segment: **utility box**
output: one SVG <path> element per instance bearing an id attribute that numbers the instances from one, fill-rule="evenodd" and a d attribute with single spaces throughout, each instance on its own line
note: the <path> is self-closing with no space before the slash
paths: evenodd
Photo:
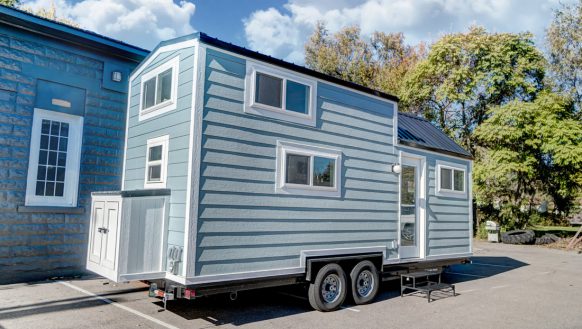
<path id="1" fill-rule="evenodd" d="M 498 223 L 491 221 L 487 221 L 486 224 L 486 229 L 488 233 L 488 241 L 491 242 L 499 242 L 499 237 L 500 227 Z"/>

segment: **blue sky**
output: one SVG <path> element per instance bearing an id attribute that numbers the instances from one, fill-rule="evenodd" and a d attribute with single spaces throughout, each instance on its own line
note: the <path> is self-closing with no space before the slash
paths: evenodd
<path id="1" fill-rule="evenodd" d="M 317 21 L 324 21 L 332 33 L 348 25 L 359 25 L 365 37 L 374 31 L 403 32 L 408 43 L 432 42 L 445 33 L 465 31 L 470 25 L 481 25 L 493 32 L 515 32 L 530 31 L 536 35 L 536 42 L 541 46 L 545 29 L 552 19 L 552 10 L 559 7 L 559 0 L 316 0 L 192 0 L 188 1 L 178 0 L 23 0 L 23 5 L 34 8 L 49 7 L 53 1 L 59 15 L 74 20 L 84 28 L 149 49 L 153 48 L 158 42 L 197 31 L 280 58 L 301 64 L 304 56 L 303 48 Z M 561 0 L 562 4 L 577 0 Z"/>

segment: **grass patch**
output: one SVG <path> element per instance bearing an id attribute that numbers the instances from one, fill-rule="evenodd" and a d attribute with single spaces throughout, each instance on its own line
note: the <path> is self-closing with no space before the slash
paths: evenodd
<path id="1" fill-rule="evenodd" d="M 541 236 L 544 234 L 549 233 L 554 234 L 561 237 L 569 237 L 574 235 L 579 230 L 579 226 L 534 226 L 530 228 L 536 233 L 536 236 Z"/>

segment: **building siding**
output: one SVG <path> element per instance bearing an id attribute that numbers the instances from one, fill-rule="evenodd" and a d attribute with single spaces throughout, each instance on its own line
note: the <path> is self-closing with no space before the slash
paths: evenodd
<path id="1" fill-rule="evenodd" d="M 375 246 L 388 246 L 396 237 L 397 224 L 398 176 L 388 172 L 388 164 L 396 162 L 392 142 L 394 109 L 392 103 L 384 102 L 321 82 L 317 83 L 317 116 L 315 127 L 299 125 L 244 113 L 244 83 L 246 68 L 246 60 L 207 48 L 204 87 L 199 204 L 195 274 L 208 275 L 296 267 L 300 266 L 300 251 L 305 250 Z M 275 194 L 276 145 L 278 140 L 342 150 L 342 197 L 310 197 L 294 195 Z M 387 255 L 395 256 L 394 250 L 387 250 Z"/>
<path id="2" fill-rule="evenodd" d="M 439 196 L 435 193 L 437 184 L 436 173 L 437 160 L 458 164 L 466 167 L 466 178 L 465 183 L 466 195 L 469 195 L 469 181 L 471 180 L 470 161 L 438 154 L 425 152 L 408 148 L 401 148 L 402 152 L 425 156 L 428 174 L 426 184 L 427 190 L 427 223 L 426 252 L 427 256 L 442 256 L 452 254 L 471 253 L 471 244 L 470 242 L 472 233 L 470 229 L 471 219 L 470 199 L 467 197 L 449 197 Z"/>
<path id="3" fill-rule="evenodd" d="M 131 83 L 131 92 L 129 110 L 128 133 L 124 190 L 139 190 L 144 188 L 147 139 L 153 138 L 169 134 L 169 145 L 167 179 L 166 188 L 171 189 L 168 229 L 168 247 L 184 247 L 184 238 L 187 197 L 189 145 L 193 87 L 194 46 L 178 50 L 159 53 L 156 57 Z M 180 59 L 178 82 L 177 107 L 173 110 L 145 120 L 139 121 L 138 115 L 139 111 L 141 79 L 142 75 L 175 58 L 177 55 Z"/>
<path id="4" fill-rule="evenodd" d="M 115 190 L 120 189 L 126 102 L 126 87 L 110 89 L 102 88 L 104 66 L 111 64 L 128 72 L 138 63 L 107 57 L 43 37 L 0 24 L 0 283 L 42 279 L 53 276 L 74 275 L 84 272 L 90 209 L 90 193 L 94 191 Z M 86 209 L 83 214 L 18 212 L 18 206 L 24 206 L 33 113 L 36 102 L 37 83 L 39 79 L 82 88 L 86 91 L 83 115 L 84 121 L 78 196 L 78 206 Z"/>

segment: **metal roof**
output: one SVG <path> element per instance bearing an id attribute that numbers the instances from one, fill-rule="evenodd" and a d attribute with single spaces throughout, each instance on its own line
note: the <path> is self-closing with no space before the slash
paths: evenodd
<path id="1" fill-rule="evenodd" d="M 405 145 L 460 157 L 472 159 L 472 155 L 455 142 L 443 132 L 426 119 L 413 115 L 405 113 L 398 113 L 398 135 L 399 143 Z"/>
<path id="2" fill-rule="evenodd" d="M 120 57 L 132 60 L 138 62 L 148 55 L 149 51 L 93 32 L 75 27 L 32 14 L 28 12 L 11 7 L 0 5 L 0 23 L 15 27 L 15 28 L 27 30 L 33 33 L 46 36 L 73 44 L 84 48 L 88 48 L 110 56 Z"/>

